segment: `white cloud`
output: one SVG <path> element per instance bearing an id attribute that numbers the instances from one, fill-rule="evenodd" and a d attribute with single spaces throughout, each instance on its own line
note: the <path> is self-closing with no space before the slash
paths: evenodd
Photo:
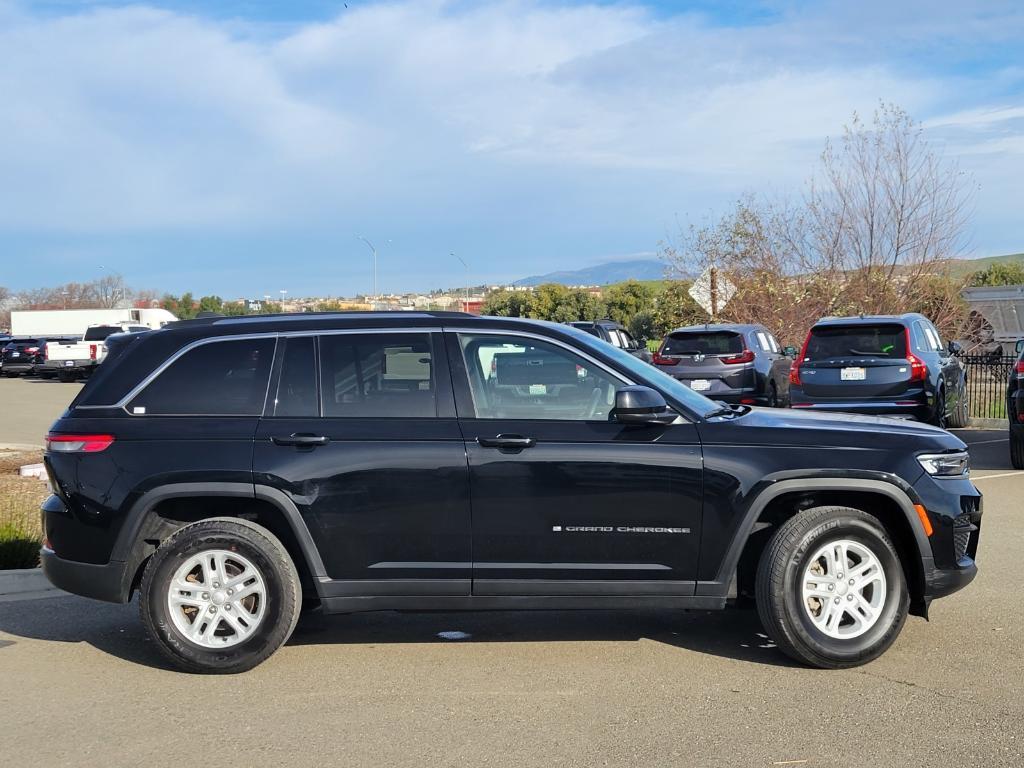
<path id="1" fill-rule="evenodd" d="M 501 217 L 516 219 L 507 200 L 549 185 L 578 196 L 561 200 L 567 218 L 580 218 L 596 179 L 627 178 L 649 190 L 649 198 L 633 205 L 662 206 L 654 215 L 664 221 L 687 204 L 706 205 L 710 194 L 730 197 L 747 187 L 795 185 L 805 177 L 826 136 L 837 134 L 853 109 L 868 111 L 881 99 L 894 101 L 940 128 L 965 155 L 979 146 L 965 134 L 1020 116 L 1021 106 L 1003 101 L 994 116 L 959 92 L 971 79 L 896 65 L 859 15 L 838 23 L 814 12 L 755 27 L 720 27 L 693 15 L 667 20 L 628 5 L 562 7 L 524 0 L 470 7 L 436 1 L 362 6 L 326 23 L 309 23 L 281 33 L 143 7 L 93 10 L 58 18 L 0 9 L 0 227 L 12 230 L 96 231 L 311 226 L 386 209 L 396 216 L 429 219 L 501 200 Z M 901 44 L 920 43 L 921 16 L 894 15 L 892 37 Z M 1004 36 L 1009 25 L 991 13 L 962 28 L 973 37 Z M 933 11 L 926 25 L 936 35 L 953 35 L 956 21 Z M 988 147 L 990 151 L 1019 152 L 1020 129 Z M 665 200 L 681 188 L 692 188 L 688 199 Z M 659 191 L 657 181 L 676 180 Z"/>

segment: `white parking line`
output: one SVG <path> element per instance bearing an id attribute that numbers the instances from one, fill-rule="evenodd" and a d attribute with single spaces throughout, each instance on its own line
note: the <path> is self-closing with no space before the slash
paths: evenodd
<path id="1" fill-rule="evenodd" d="M 980 445 L 993 443 L 1006 442 L 1009 440 L 1009 436 L 1005 438 L 995 439 L 982 441 L 972 442 L 967 443 L 968 447 L 975 445 Z"/>
<path id="2" fill-rule="evenodd" d="M 1010 472 L 991 475 L 977 476 L 972 476 L 972 480 L 976 482 L 980 480 L 1000 478 L 1014 476 L 1024 476 L 1024 471 L 1013 471 L 1015 472 Z"/>

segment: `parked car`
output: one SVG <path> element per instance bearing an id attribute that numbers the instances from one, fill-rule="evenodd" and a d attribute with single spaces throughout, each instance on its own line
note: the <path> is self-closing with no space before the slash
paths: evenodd
<path id="1" fill-rule="evenodd" d="M 1024 469 L 1024 340 L 1017 340 L 1016 347 L 1018 358 L 1010 374 L 1007 393 L 1007 411 L 1009 420 L 1010 446 L 1011 463 L 1015 469 Z"/>
<path id="2" fill-rule="evenodd" d="M 646 362 L 650 363 L 652 359 L 651 352 L 647 349 L 646 344 L 634 338 L 624 326 L 612 320 L 597 320 L 595 321 L 583 321 L 567 323 L 571 326 L 586 332 L 611 344 Z"/>
<path id="3" fill-rule="evenodd" d="M 653 359 L 653 363 L 666 373 L 710 398 L 734 404 L 759 404 L 777 407 L 785 405 L 788 400 L 790 359 L 769 330 L 762 325 L 722 324 L 709 324 L 679 328 L 666 335 Z"/>
<path id="4" fill-rule="evenodd" d="M 811 330 L 790 372 L 791 407 L 872 414 L 910 416 L 938 426 L 963 427 L 968 424 L 968 397 L 965 368 L 959 358 L 961 347 L 957 342 L 943 343 L 935 326 L 922 314 L 910 313 L 897 316 L 865 316 L 821 319 Z"/>
<path id="5" fill-rule="evenodd" d="M 39 369 L 45 361 L 45 354 L 47 339 L 43 338 L 29 338 L 22 337 L 11 339 L 2 349 L 2 373 L 9 377 L 14 377 L 39 373 Z"/>
<path id="6" fill-rule="evenodd" d="M 123 323 L 119 324 L 89 326 L 82 339 L 49 341 L 45 348 L 45 358 L 39 369 L 41 375 L 57 376 L 64 383 L 89 376 L 97 366 L 103 362 L 106 353 L 105 340 L 114 334 L 147 332 L 152 329 L 145 326 Z"/>
<path id="7" fill-rule="evenodd" d="M 73 593 L 124 604 L 138 591 L 140 615 L 155 646 L 179 667 L 200 672 L 239 672 L 262 662 L 291 635 L 302 605 L 319 602 L 326 613 L 377 610 L 724 608 L 734 580 L 743 594 L 755 593 L 762 623 L 781 650 L 808 665 L 838 669 L 875 659 L 896 639 L 908 614 L 927 615 L 929 603 L 972 581 L 982 513 L 963 441 L 946 431 L 912 422 L 729 406 L 708 399 L 657 369 L 579 329 L 551 323 L 450 313 L 397 313 L 310 314 L 190 320 L 151 333 L 113 335 L 107 358 L 49 432 L 44 460 L 54 494 L 43 503 L 43 570 L 54 584 Z"/>

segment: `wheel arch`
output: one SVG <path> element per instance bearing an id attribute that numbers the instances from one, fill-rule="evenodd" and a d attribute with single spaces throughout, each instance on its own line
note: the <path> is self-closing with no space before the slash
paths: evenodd
<path id="1" fill-rule="evenodd" d="M 906 575 L 911 595 L 911 612 L 917 615 L 927 615 L 925 566 L 931 559 L 931 547 L 922 527 L 911 498 L 905 490 L 886 480 L 870 478 L 792 478 L 773 482 L 761 490 L 748 506 L 713 581 L 697 583 L 697 595 L 727 594 L 742 567 L 752 563 L 754 569 L 771 531 L 783 522 L 804 509 L 820 506 L 833 505 L 857 508 L 877 518 L 893 539 Z"/>
<path id="2" fill-rule="evenodd" d="M 128 513 L 125 527 L 114 548 L 112 559 L 124 562 L 127 581 L 124 590 L 127 601 L 139 583 L 146 564 L 161 542 L 184 525 L 213 517 L 236 517 L 263 525 L 280 539 L 293 559 L 304 587 L 311 587 L 319 595 L 320 583 L 326 576 L 323 562 L 307 526 L 294 502 L 278 489 L 247 483 L 217 482 L 167 484 L 148 490 L 134 502 Z"/>

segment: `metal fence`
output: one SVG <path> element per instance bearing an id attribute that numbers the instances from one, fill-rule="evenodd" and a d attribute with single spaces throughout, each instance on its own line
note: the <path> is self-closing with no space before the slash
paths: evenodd
<path id="1" fill-rule="evenodd" d="M 967 386 L 969 397 L 969 416 L 979 418 L 1006 418 L 1006 393 L 1009 377 L 1017 358 L 1013 356 L 968 355 L 961 358 L 967 369 Z"/>

